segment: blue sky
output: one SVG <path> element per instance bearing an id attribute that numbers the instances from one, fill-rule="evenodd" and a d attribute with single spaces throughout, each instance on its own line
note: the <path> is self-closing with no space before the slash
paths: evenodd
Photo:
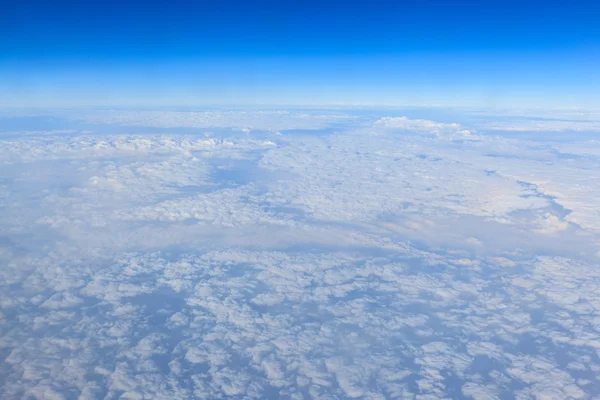
<path id="1" fill-rule="evenodd" d="M 127 1 L 123 2 L 54 2 L 18 1 L 3 3 L 0 18 L 0 105 L 26 106 L 129 105 L 308 104 L 421 104 L 501 106 L 600 106 L 600 51 L 599 6 L 590 1 L 569 4 L 550 1 L 464 2 L 423 1 L 419 2 L 270 2 L 206 2 Z"/>

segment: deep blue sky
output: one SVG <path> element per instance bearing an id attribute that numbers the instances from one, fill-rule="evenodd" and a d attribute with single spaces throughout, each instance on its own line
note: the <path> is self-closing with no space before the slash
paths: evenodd
<path id="1" fill-rule="evenodd" d="M 126 1 L 120 2 L 0 1 L 0 105 L 156 105 L 288 103 L 373 103 L 471 105 L 600 106 L 600 6 L 594 2 L 518 1 L 490 2 L 412 1 L 408 2 L 274 1 Z"/>

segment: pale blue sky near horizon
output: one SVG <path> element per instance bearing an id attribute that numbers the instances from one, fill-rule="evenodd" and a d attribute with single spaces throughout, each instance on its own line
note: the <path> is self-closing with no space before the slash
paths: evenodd
<path id="1" fill-rule="evenodd" d="M 174 106 L 197 105 L 288 105 L 367 104 L 505 107 L 521 106 L 562 107 L 600 107 L 600 30 L 595 22 L 600 15 L 600 8 L 591 2 L 562 3 L 537 1 L 492 3 L 427 1 L 416 4 L 404 2 L 305 2 L 300 5 L 265 1 L 249 4 L 237 1 L 215 3 L 206 1 L 169 4 L 160 1 L 90 2 L 83 3 L 5 2 L 0 22 L 0 106 Z"/>

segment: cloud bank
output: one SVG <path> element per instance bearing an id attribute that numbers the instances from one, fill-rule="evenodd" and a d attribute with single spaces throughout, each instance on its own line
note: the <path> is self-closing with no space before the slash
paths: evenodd
<path id="1" fill-rule="evenodd" d="M 110 135 L 76 131 L 5 133 L 0 138 L 0 398 L 107 399 L 182 398 L 401 399 L 465 398 L 588 399 L 600 392 L 600 305 L 598 184 L 600 161 L 594 141 L 536 140 L 480 134 L 476 126 L 386 115 L 382 109 L 376 117 L 348 112 L 341 120 L 323 111 L 281 112 L 221 112 L 199 113 L 209 123 L 196 123 L 198 113 L 136 112 L 118 118 L 103 111 L 87 116 L 97 123 L 169 127 L 184 125 L 230 127 L 230 133 L 194 132 Z M 497 122 L 486 117 L 480 129 Z M 261 124 L 243 120 L 249 115 Z"/>

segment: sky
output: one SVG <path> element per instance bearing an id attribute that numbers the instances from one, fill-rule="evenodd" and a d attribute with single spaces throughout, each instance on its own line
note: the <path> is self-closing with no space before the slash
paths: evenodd
<path id="1" fill-rule="evenodd" d="M 340 399 L 589 400 L 600 395 L 600 8 L 591 2 L 538 1 L 338 1 L 0 1 L 0 399 Z"/>
<path id="2" fill-rule="evenodd" d="M 402 2 L 372 1 L 283 2 L 207 1 L 128 1 L 78 2 L 6 1 L 0 7 L 0 106 L 162 106 L 256 104 L 288 105 L 301 104 L 380 104 L 470 106 L 600 107 L 600 28 L 597 23 L 600 9 L 592 0 L 568 3 L 553 1 L 458 2 L 436 1 Z"/>

